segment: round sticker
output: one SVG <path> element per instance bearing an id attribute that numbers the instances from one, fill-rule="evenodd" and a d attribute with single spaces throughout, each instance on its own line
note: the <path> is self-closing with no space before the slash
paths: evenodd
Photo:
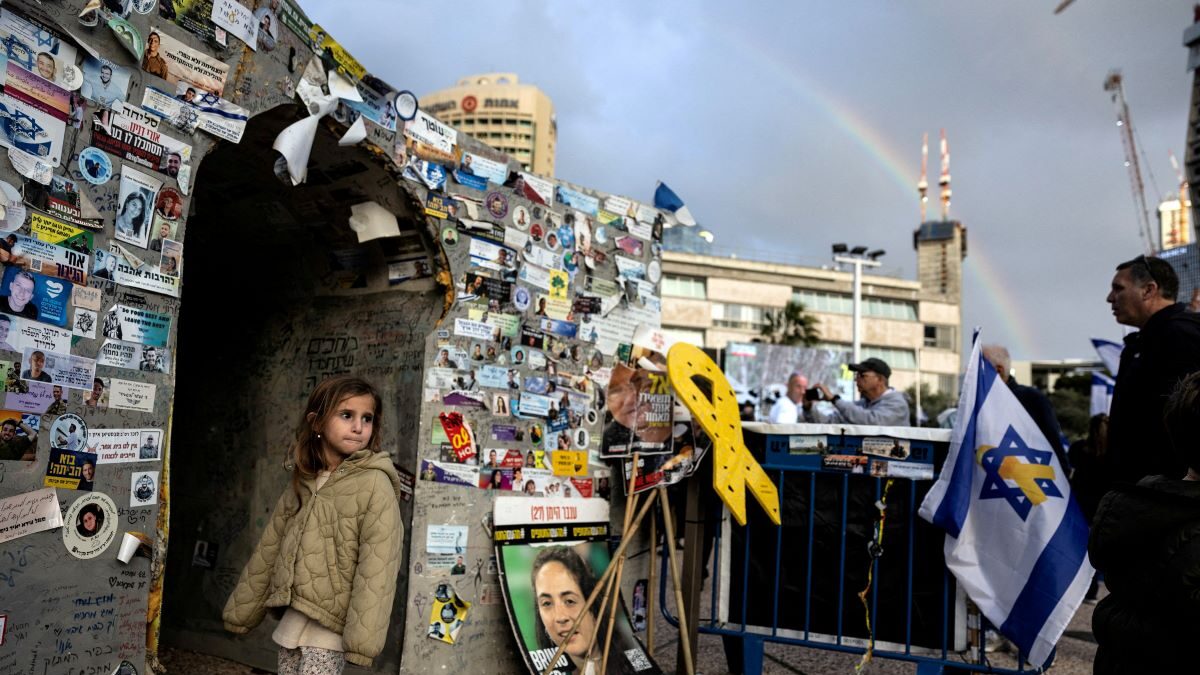
<path id="1" fill-rule="evenodd" d="M 543 238 L 543 230 L 541 225 L 535 222 L 531 227 L 529 231 L 530 233 L 530 237 L 534 242 L 541 243 Z"/>
<path id="2" fill-rule="evenodd" d="M 138 506 L 153 503 L 156 492 L 156 484 L 149 471 L 138 474 L 133 474 L 137 477 L 133 481 L 131 493 L 132 502 L 136 502 Z"/>
<path id="3" fill-rule="evenodd" d="M 157 4 L 156 0 L 131 0 L 132 9 L 139 14 L 145 15 L 151 13 Z"/>
<path id="4" fill-rule="evenodd" d="M 577 258 L 574 252 L 566 252 L 563 257 L 563 262 L 565 267 L 568 272 L 573 273 L 578 270 Z"/>
<path id="5" fill-rule="evenodd" d="M 169 187 L 165 187 L 160 189 L 155 201 L 155 213 L 163 218 L 171 221 L 175 221 L 181 216 L 184 200 L 182 195 L 175 188 Z"/>
<path id="6" fill-rule="evenodd" d="M 652 283 L 657 284 L 661 277 L 661 263 L 657 260 L 651 260 L 647 267 L 647 279 Z"/>
<path id="7" fill-rule="evenodd" d="M 557 231 L 548 229 L 545 239 L 546 246 L 552 251 L 558 251 L 560 247 L 560 239 Z"/>
<path id="8" fill-rule="evenodd" d="M 0 181 L 0 191 L 3 195 L 3 207 L 0 211 L 0 232 L 9 232 L 14 231 L 23 226 L 27 215 L 27 210 L 18 191 L 10 184 L 4 181 Z"/>
<path id="9" fill-rule="evenodd" d="M 458 243 L 458 232 L 456 228 L 448 226 L 443 229 L 442 234 L 442 241 L 443 245 L 453 247 Z"/>
<path id="10" fill-rule="evenodd" d="M 83 75 L 81 70 L 73 64 L 63 64 L 56 83 L 68 91 L 74 91 L 79 89 L 83 82 Z"/>
<path id="11" fill-rule="evenodd" d="M 587 410 L 585 418 L 588 425 L 595 425 L 598 420 L 598 413 L 595 408 Z"/>
<path id="12" fill-rule="evenodd" d="M 515 205 L 512 210 L 512 222 L 520 230 L 525 231 L 529 227 L 531 220 L 528 209 L 521 205 Z"/>
<path id="13" fill-rule="evenodd" d="M 513 303 L 517 310 L 524 311 L 529 307 L 531 300 L 531 293 L 524 287 L 519 285 L 514 287 L 513 294 Z"/>
<path id="14" fill-rule="evenodd" d="M 534 205 L 531 210 L 532 218 L 536 220 L 542 219 L 544 213 L 542 207 L 538 205 Z"/>
<path id="15" fill-rule="evenodd" d="M 574 227 L 564 224 L 558 228 L 558 236 L 563 247 L 568 250 L 575 247 L 575 234 Z"/>
<path id="16" fill-rule="evenodd" d="M 72 451 L 86 450 L 88 436 L 88 426 L 81 417 L 73 413 L 69 413 L 58 416 L 51 429 L 51 448 Z"/>
<path id="17" fill-rule="evenodd" d="M 106 184 L 112 177 L 112 165 L 111 160 L 106 153 L 94 147 L 90 146 L 81 151 L 78 162 L 80 172 L 85 180 L 96 185 Z"/>
<path id="18" fill-rule="evenodd" d="M 489 213 L 493 218 L 500 219 L 504 218 L 508 213 L 509 208 L 507 196 L 499 192 L 489 192 L 485 198 L 485 204 Z"/>
<path id="19" fill-rule="evenodd" d="M 606 226 L 600 225 L 595 228 L 593 234 L 593 238 L 596 243 L 602 244 L 607 243 L 608 237 Z"/>
<path id="20" fill-rule="evenodd" d="M 580 428 L 575 431 L 574 438 L 575 447 L 581 449 L 586 449 L 588 446 L 590 438 L 589 432 L 585 429 Z"/>
<path id="21" fill-rule="evenodd" d="M 117 528 L 118 512 L 115 504 L 109 496 L 103 493 L 92 492 L 72 502 L 63 518 L 63 539 L 66 549 L 74 556 L 81 559 L 89 559 L 94 558 L 104 552 L 114 540 Z"/>

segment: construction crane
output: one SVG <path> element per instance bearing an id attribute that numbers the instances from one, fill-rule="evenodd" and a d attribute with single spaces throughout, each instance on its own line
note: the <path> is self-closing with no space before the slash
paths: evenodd
<path id="1" fill-rule="evenodd" d="M 1135 207 L 1140 224 L 1140 231 L 1147 253 L 1153 255 L 1156 251 L 1155 238 L 1151 225 L 1150 214 L 1144 194 L 1145 187 L 1139 162 L 1135 135 L 1124 93 L 1122 77 L 1119 70 L 1109 71 L 1104 83 L 1104 90 L 1110 93 L 1117 115 L 1117 125 L 1120 131 L 1126 166 L 1128 170 Z"/>

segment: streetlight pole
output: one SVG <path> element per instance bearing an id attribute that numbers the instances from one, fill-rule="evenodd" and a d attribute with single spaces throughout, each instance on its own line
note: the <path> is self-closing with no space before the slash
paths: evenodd
<path id="1" fill-rule="evenodd" d="M 834 263 L 853 265 L 853 292 L 852 296 L 853 316 L 852 330 L 853 350 L 853 363 L 861 363 L 861 311 L 862 299 L 861 295 L 862 267 L 879 267 L 882 263 L 876 259 L 883 255 L 885 251 L 877 250 L 866 255 L 866 247 L 858 246 L 848 251 L 844 244 L 833 244 Z"/>

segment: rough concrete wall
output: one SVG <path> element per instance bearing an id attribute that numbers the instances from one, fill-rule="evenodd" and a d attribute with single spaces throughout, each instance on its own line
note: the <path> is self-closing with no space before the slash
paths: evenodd
<path id="1" fill-rule="evenodd" d="M 498 587 L 490 520 L 495 491 L 417 480 L 408 569 L 407 624 L 404 628 L 402 673 L 467 672 L 521 673 L 527 671 L 514 642 L 512 627 Z M 459 298 L 426 343 L 426 366 L 431 366 L 443 348 L 470 354 L 475 344 L 500 347 L 496 341 L 470 339 L 456 333 L 455 320 L 478 318 L 483 304 L 463 295 L 467 273 L 500 278 L 500 273 L 471 264 L 470 237 L 478 236 L 491 241 L 511 241 L 514 231 L 518 238 L 527 228 L 515 228 L 517 209 L 546 213 L 538 222 L 561 221 L 574 210 L 556 201 L 541 206 L 519 191 L 489 183 L 487 193 L 459 185 L 450 177 L 446 191 L 477 204 L 467 210 L 476 230 L 450 221 L 430 219 L 431 236 L 440 237 L 448 227 L 458 232 L 457 244 L 441 243 Z M 427 380 L 416 442 L 420 460 L 445 460 L 445 450 L 432 440 L 441 429 L 438 412 L 460 411 L 472 427 L 481 455 L 489 448 L 513 448 L 524 454 L 531 450 L 552 450 L 551 445 L 533 441 L 528 431 L 536 424 L 546 428 L 545 418 L 492 415 L 490 398 L 484 410 L 446 406 L 441 399 L 449 390 Z M 474 604 L 454 646 L 427 637 L 434 590 L 439 583 L 449 583 L 459 597 Z M 441 525 L 468 526 L 464 576 L 428 565 L 427 528 Z M 586 266 L 581 255 L 567 295 L 587 294 L 588 278 L 619 282 L 612 255 L 627 255 L 616 248 L 615 237 L 626 233 L 614 228 L 614 235 L 602 244 L 592 241 L 593 248 L 607 253 L 607 261 Z M 538 328 L 536 306 L 540 288 L 519 280 L 513 286 L 529 289 L 534 299 L 526 310 L 517 309 L 508 298 L 489 313 L 515 315 L 523 327 Z M 581 424 L 590 434 L 590 477 L 611 470 L 598 456 L 603 421 L 603 397 L 598 395 L 590 403 L 601 413 L 593 425 Z M 624 596 L 630 598 L 635 580 L 648 577 L 647 556 L 629 560 L 622 581 Z M 497 441 L 490 436 L 493 423 L 514 425 L 527 432 L 523 441 Z M 624 513 L 623 490 L 614 487 L 611 514 L 615 542 L 619 540 Z M 583 373 L 588 367 L 558 356 L 548 347 L 544 352 L 564 373 Z M 494 193 L 502 194 L 507 202 L 507 215 L 488 214 L 484 199 Z M 544 370 L 509 362 L 502 367 L 519 370 L 521 379 L 548 375 Z M 586 340 L 562 340 L 562 348 L 581 347 L 586 357 L 599 350 Z M 533 251 L 517 246 L 518 268 L 529 266 L 539 246 Z M 485 359 L 458 365 L 459 375 L 496 362 Z M 647 240 L 639 262 L 658 260 L 657 250 Z M 612 367 L 616 353 L 610 347 L 599 351 L 604 367 Z M 641 529 L 631 551 L 643 550 L 648 543 L 647 529 Z M 473 139 L 460 137 L 464 150 L 473 151 L 481 147 Z M 409 187 L 419 202 L 427 192 L 423 187 L 412 182 Z M 604 203 L 607 194 L 577 188 Z M 485 397 L 504 391 L 482 387 Z M 585 335 L 589 324 L 580 322 L 580 337 Z M 611 469 L 613 480 L 619 482 L 619 468 Z M 518 400 L 518 391 L 512 390 L 512 401 Z M 631 331 L 622 342 L 633 340 Z M 519 335 L 512 344 L 520 346 Z"/>
<path id="2" fill-rule="evenodd" d="M 220 631 L 218 612 L 287 477 L 278 465 L 302 402 L 317 377 L 351 370 L 376 380 L 389 403 L 387 426 L 398 464 L 414 474 L 421 459 L 437 458 L 441 450 L 430 440 L 443 392 L 429 394 L 425 375 L 442 345 L 458 341 L 453 320 L 471 316 L 468 304 L 458 303 L 434 330 L 448 289 L 427 281 L 390 288 L 381 252 L 369 249 L 365 288 L 329 289 L 338 277 L 320 252 L 347 238 L 348 205 L 372 198 L 399 216 L 406 235 L 421 230 L 419 249 L 428 249 L 449 228 L 459 231 L 460 244 L 446 247 L 438 281 L 460 289 L 468 264 L 469 226 L 420 214 L 428 192 L 417 180 L 399 180 L 404 153 L 396 135 L 368 122 L 368 145 L 353 149 L 357 156 L 331 158 L 343 119 L 324 121 L 313 150 L 309 182 L 331 186 L 318 197 L 299 189 L 273 201 L 246 201 L 273 179 L 270 137 L 243 142 L 227 163 L 199 164 L 219 144 L 206 134 L 165 133 L 192 144 L 193 187 L 198 191 L 221 173 L 213 164 L 246 173 L 246 184 L 222 183 L 219 193 L 184 202 L 184 213 L 197 208 L 197 220 L 180 223 L 176 236 L 188 246 L 188 310 L 181 312 L 179 299 L 93 279 L 105 310 L 118 303 L 169 314 L 173 320 L 168 342 L 179 367 L 170 375 L 99 367 L 98 375 L 157 384 L 151 412 L 86 410 L 73 398 L 68 407 L 96 428 L 159 428 L 173 441 L 163 462 L 108 465 L 98 472 L 94 490 L 111 494 L 121 506 L 119 530 L 144 530 L 155 539 L 155 563 L 139 558 L 122 567 L 110 551 L 91 561 L 76 560 L 64 550 L 59 529 L 0 544 L 0 612 L 8 615 L 8 637 L 0 658 L 0 674 L 109 673 L 124 659 L 145 673 L 147 636 L 155 644 L 158 592 L 167 563 L 166 634 L 185 644 L 271 668 L 270 620 L 248 637 L 235 640 Z M 374 670 L 423 672 L 446 667 L 522 672 L 503 605 L 477 602 L 456 646 L 425 638 L 431 591 L 442 575 L 424 566 L 426 525 L 455 523 L 470 525 L 470 573 L 454 584 L 464 599 L 479 601 L 484 584 L 495 588 L 496 578 L 487 572 L 493 546 L 483 526 L 493 503 L 489 492 L 417 480 L 414 503 L 403 508 L 408 529 L 405 572 L 401 575 L 387 647 Z M 152 3 L 143 3 L 151 14 L 130 14 L 127 22 L 144 37 L 151 27 L 232 68 L 222 95 L 260 120 L 290 101 L 313 48 L 289 30 L 280 30 L 277 49 L 250 54 L 231 36 L 228 49 L 218 47 L 159 17 Z M 128 102 L 140 105 L 146 88 L 165 84 L 140 69 L 106 26 L 82 28 L 76 18 L 84 0 L 55 3 L 5 3 L 84 41 L 103 57 L 131 69 Z M 94 245 L 107 250 L 118 205 L 120 158 L 114 158 L 114 178 L 100 187 L 81 180 L 78 152 L 91 144 L 91 105 L 80 132 L 68 128 L 60 175 L 73 176 L 106 221 Z M 40 488 L 50 447 L 42 435 L 34 463 L 0 462 L 0 499 Z M 168 558 L 165 507 L 124 508 L 132 471 L 160 469 L 162 506 L 176 504 L 170 520 L 176 536 Z M 580 257 L 569 298 L 591 278 L 614 280 L 619 224 L 595 248 L 609 256 L 589 272 Z M 479 209 L 486 193 L 450 181 L 444 191 Z M 191 564 L 197 540 L 216 545 L 216 565 L 212 570 Z M 486 411 L 465 411 L 486 447 L 491 418 Z M 518 188 L 487 186 L 507 197 L 511 209 L 534 206 Z M 77 338 L 71 352 L 92 359 L 101 341 Z M 483 216 L 493 237 L 504 237 L 513 220 Z M 460 134 L 459 147 L 493 158 L 498 154 Z M 626 593 L 646 571 L 636 564 L 626 567 Z M 534 327 L 538 317 L 507 305 L 501 309 Z M 658 252 L 646 238 L 638 262 L 657 260 Z M 301 218 L 279 223 L 279 199 Z M 0 181 L 22 182 L 8 165 L 0 161 Z M 214 238 L 206 241 L 190 225 L 207 222 Z M 549 197 L 559 223 L 572 210 Z M 64 511 L 80 493 L 58 490 Z M 593 451 L 600 437 L 599 423 L 589 426 Z M 605 368 L 614 362 L 611 346 L 602 355 Z M 534 448 L 529 440 L 495 446 Z M 611 517 L 619 523 L 623 511 L 618 503 Z"/>

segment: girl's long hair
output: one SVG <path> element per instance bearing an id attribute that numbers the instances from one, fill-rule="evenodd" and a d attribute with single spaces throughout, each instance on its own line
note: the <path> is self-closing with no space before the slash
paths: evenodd
<path id="1" fill-rule="evenodd" d="M 298 511 L 303 499 L 301 480 L 315 478 L 319 472 L 328 468 L 323 453 L 323 441 L 318 435 L 332 416 L 337 413 L 337 406 L 348 398 L 364 395 L 373 397 L 375 409 L 372 434 L 365 448 L 373 452 L 379 452 L 382 415 L 381 397 L 375 388 L 366 380 L 352 376 L 344 375 L 329 378 L 319 383 L 310 395 L 308 402 L 297 426 L 295 437 L 289 453 L 293 466 L 291 485 L 296 498 Z"/>

